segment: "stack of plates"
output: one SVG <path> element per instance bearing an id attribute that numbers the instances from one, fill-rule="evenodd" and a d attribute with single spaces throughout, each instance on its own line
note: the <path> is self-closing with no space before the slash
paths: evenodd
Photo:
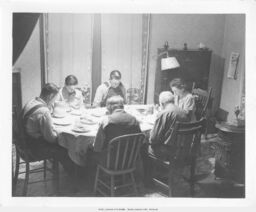
<path id="1" fill-rule="evenodd" d="M 106 110 L 107 112 L 106 108 L 94 108 L 96 109 L 92 109 L 90 112 L 90 115 L 97 117 L 101 117 L 105 115 L 106 115 Z"/>
<path id="2" fill-rule="evenodd" d="M 73 110 L 69 113 L 72 115 L 81 116 L 82 114 L 83 113 L 79 110 Z"/>
<path id="3" fill-rule="evenodd" d="M 83 119 L 85 118 L 81 119 L 81 123 L 87 125 L 93 125 L 97 124 L 97 122 L 89 119 Z"/>
<path id="4" fill-rule="evenodd" d="M 62 113 L 64 114 L 53 114 L 52 116 L 55 118 L 62 118 L 66 117 L 66 114 Z"/>

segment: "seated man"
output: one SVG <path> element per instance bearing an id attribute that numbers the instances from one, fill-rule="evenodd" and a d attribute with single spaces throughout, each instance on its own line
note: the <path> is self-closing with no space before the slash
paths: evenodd
<path id="1" fill-rule="evenodd" d="M 151 148 L 154 152 L 155 147 L 163 146 L 167 145 L 171 145 L 170 140 L 172 134 L 172 130 L 175 123 L 175 121 L 189 121 L 189 119 L 186 113 L 181 109 L 177 106 L 175 104 L 175 97 L 171 92 L 167 91 L 163 91 L 159 96 L 159 100 L 161 111 L 157 116 L 154 126 L 150 134 L 149 142 L 151 143 Z"/>
<path id="2" fill-rule="evenodd" d="M 56 85 L 52 83 L 47 83 L 42 89 L 40 96 L 33 99 L 28 102 L 24 107 L 22 111 L 20 123 L 20 127 L 23 134 L 26 138 L 26 143 L 29 148 L 34 154 L 40 158 L 43 157 L 53 157 L 60 161 L 65 168 L 69 169 L 72 162 L 69 158 L 65 149 L 58 145 L 57 140 L 58 134 L 53 125 L 49 107 L 50 107 L 55 100 L 58 93 L 58 89 Z"/>
<path id="3" fill-rule="evenodd" d="M 124 111 L 124 100 L 122 97 L 118 96 L 113 96 L 107 100 L 107 106 L 106 106 L 109 113 L 109 115 L 104 119 L 102 121 L 98 130 L 93 147 L 94 155 L 94 159 L 98 160 L 97 156 L 96 155 L 106 149 L 107 145 L 108 145 L 109 141 L 116 137 L 123 135 L 136 133 L 140 133 L 141 131 L 139 123 L 134 116 L 133 116 L 129 114 Z"/>
<path id="4" fill-rule="evenodd" d="M 125 103 L 126 101 L 126 92 L 125 88 L 121 82 L 121 75 L 120 71 L 116 70 L 113 70 L 110 74 L 110 78 L 108 82 L 105 82 L 102 84 L 97 88 L 93 104 L 93 106 L 98 107 L 105 107 L 106 105 L 107 99 L 113 96 L 121 96 L 124 100 Z"/>
<path id="5" fill-rule="evenodd" d="M 144 146 L 141 153 L 143 158 L 145 175 L 146 177 L 150 176 L 150 171 L 151 165 L 148 159 L 148 153 L 152 154 L 165 160 L 168 158 L 169 151 L 172 145 L 171 140 L 172 133 L 173 131 L 173 127 L 176 121 L 188 121 L 188 117 L 184 111 L 174 104 L 175 98 L 173 94 L 169 91 L 163 91 L 159 96 L 159 101 L 161 110 L 157 116 L 154 126 L 150 134 L 149 143 L 151 144 L 147 150 L 147 146 Z"/>

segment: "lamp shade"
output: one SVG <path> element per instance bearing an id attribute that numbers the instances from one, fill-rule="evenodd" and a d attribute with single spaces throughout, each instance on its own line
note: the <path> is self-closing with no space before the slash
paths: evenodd
<path id="1" fill-rule="evenodd" d="M 162 58 L 161 61 L 161 70 L 175 69 L 176 68 L 180 67 L 180 65 L 175 57 L 168 57 L 166 58 Z"/>

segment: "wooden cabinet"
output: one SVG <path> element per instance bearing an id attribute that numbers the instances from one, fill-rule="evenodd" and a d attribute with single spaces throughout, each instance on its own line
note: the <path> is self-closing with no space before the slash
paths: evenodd
<path id="1" fill-rule="evenodd" d="M 158 55 L 163 55 L 158 57 L 156 70 L 155 77 L 155 92 L 154 99 L 155 103 L 158 103 L 158 97 L 161 91 L 170 90 L 169 85 L 170 81 L 175 78 L 180 77 L 186 80 L 190 89 L 194 81 L 197 86 L 203 89 L 207 89 L 208 87 L 209 72 L 211 59 L 211 51 L 207 50 L 187 50 L 169 49 L 168 52 L 169 57 L 176 57 L 176 58 L 180 65 L 180 67 L 175 69 L 161 71 L 161 59 L 167 56 L 163 53 L 167 51 L 162 48 L 158 48 Z"/>

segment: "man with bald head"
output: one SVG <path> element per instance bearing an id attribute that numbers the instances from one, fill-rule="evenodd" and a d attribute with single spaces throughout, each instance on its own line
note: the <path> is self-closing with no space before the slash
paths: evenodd
<path id="1" fill-rule="evenodd" d="M 141 132 L 139 123 L 135 117 L 128 113 L 124 111 L 124 99 L 120 96 L 113 96 L 108 99 L 106 103 L 106 107 L 109 115 L 104 118 L 103 118 L 97 133 L 94 144 L 94 151 L 99 152 L 103 151 L 101 150 L 105 148 L 106 148 L 110 140 L 114 138 L 119 136 L 128 134 L 139 133 Z"/>
<path id="2" fill-rule="evenodd" d="M 159 101 L 161 110 L 158 115 L 153 128 L 150 135 L 150 140 L 151 146 L 162 144 L 167 144 L 169 141 L 169 137 L 171 133 L 170 129 L 171 129 L 175 121 L 189 121 L 185 113 L 179 107 L 174 104 L 175 100 L 175 96 L 169 91 L 164 91 L 160 93 L 159 97 Z"/>
<path id="3" fill-rule="evenodd" d="M 137 133 L 141 133 L 141 131 L 139 123 L 135 117 L 128 113 L 124 109 L 124 99 L 120 96 L 113 96 L 108 98 L 106 102 L 106 106 L 108 115 L 103 118 L 100 124 L 93 146 L 88 150 L 88 159 L 93 166 L 95 163 L 99 163 L 103 164 L 106 163 L 107 154 L 106 150 L 109 143 L 113 138 L 124 135 Z"/>
<path id="4" fill-rule="evenodd" d="M 144 167 L 145 185 L 150 187 L 151 183 L 151 173 L 152 165 L 148 157 L 148 154 L 155 155 L 155 156 L 164 160 L 167 160 L 173 148 L 172 149 L 173 142 L 171 138 L 173 130 L 173 127 L 176 121 L 184 122 L 189 121 L 186 113 L 177 106 L 174 103 L 175 98 L 173 94 L 169 91 L 162 91 L 159 96 L 159 101 L 161 110 L 158 114 L 153 128 L 150 134 L 149 143 L 150 143 L 149 147 L 145 146 L 142 148 L 141 153 L 143 160 Z"/>

